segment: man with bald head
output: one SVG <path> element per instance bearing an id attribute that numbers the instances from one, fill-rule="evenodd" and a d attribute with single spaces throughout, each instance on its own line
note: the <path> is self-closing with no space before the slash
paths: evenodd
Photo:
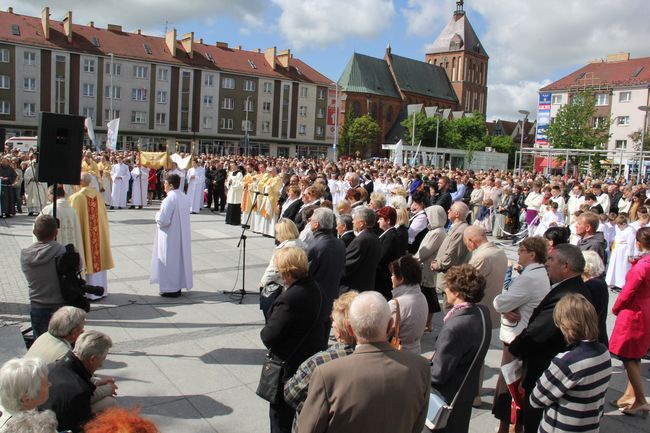
<path id="1" fill-rule="evenodd" d="M 467 262 L 468 249 L 463 242 L 463 233 L 468 227 L 466 220 L 469 210 L 468 206 L 461 200 L 452 204 L 448 211 L 448 217 L 452 224 L 445 238 L 436 255 L 436 259 L 431 262 L 431 270 L 438 273 L 436 286 L 440 291 L 444 291 L 445 284 L 443 274 L 453 266 L 456 266 Z"/>
<path id="2" fill-rule="evenodd" d="M 80 224 L 84 248 L 84 261 L 87 284 L 103 287 L 104 291 L 103 297 L 107 296 L 107 270 L 113 268 L 113 261 L 111 252 L 108 219 L 105 203 L 102 194 L 92 187 L 92 174 L 83 171 L 80 182 L 81 189 L 70 197 L 70 203 L 78 215 Z M 91 299 L 97 299 L 101 298 L 93 295 L 86 295 Z"/>

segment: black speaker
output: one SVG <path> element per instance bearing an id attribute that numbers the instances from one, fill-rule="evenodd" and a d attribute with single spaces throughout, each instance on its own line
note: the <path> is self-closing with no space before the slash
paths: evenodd
<path id="1" fill-rule="evenodd" d="M 0 128 L 0 153 L 4 153 L 5 151 L 6 132 L 5 128 Z"/>
<path id="2" fill-rule="evenodd" d="M 38 154 L 37 177 L 38 181 L 51 184 L 56 183 L 75 185 L 80 184 L 80 178 L 84 129 L 84 117 L 78 116 L 41 112 L 39 118 L 38 141 Z"/>

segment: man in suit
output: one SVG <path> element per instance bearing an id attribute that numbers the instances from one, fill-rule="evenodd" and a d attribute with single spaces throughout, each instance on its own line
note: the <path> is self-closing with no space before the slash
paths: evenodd
<path id="1" fill-rule="evenodd" d="M 326 317 L 330 317 L 334 300 L 338 297 L 341 278 L 345 264 L 345 256 L 346 248 L 343 242 L 335 237 L 333 233 L 335 218 L 333 211 L 327 208 L 316 208 L 308 224 L 313 233 L 313 240 L 309 243 L 307 252 L 309 267 L 309 273 L 316 282 L 324 296 L 324 302 L 326 306 Z M 326 327 L 326 336 L 330 335 L 331 319 Z"/>
<path id="2" fill-rule="evenodd" d="M 452 204 L 452 197 L 449 191 L 451 182 L 449 177 L 443 176 L 438 179 L 439 196 L 438 194 L 437 198 L 430 205 L 439 205 L 443 207 L 447 211 L 449 211 Z"/>
<path id="3" fill-rule="evenodd" d="M 468 251 L 466 246 L 463 241 L 463 233 L 468 226 L 466 219 L 469 212 L 468 206 L 464 202 L 460 201 L 455 203 L 449 208 L 448 217 L 452 223 L 451 227 L 436 256 L 436 259 L 431 262 L 431 270 L 440 273 L 444 273 L 450 268 L 467 262 Z M 437 289 L 443 292 L 445 285 L 443 276 L 439 275 L 437 279 Z"/>
<path id="4" fill-rule="evenodd" d="M 423 428 L 428 404 L 430 375 L 429 364 L 424 358 L 409 352 L 395 350 L 387 341 L 388 330 L 393 326 L 389 305 L 380 293 L 372 291 L 359 294 L 350 305 L 348 331 L 356 337 L 357 345 L 353 354 L 318 366 L 311 376 L 307 398 L 298 421 L 298 433 L 310 433 L 333 432 L 339 433 L 356 432 L 390 433 L 397 432 L 420 432 Z"/>
<path id="5" fill-rule="evenodd" d="M 355 290 L 361 292 L 375 289 L 375 276 L 377 267 L 381 257 L 381 244 L 378 237 L 373 230 L 376 220 L 376 215 L 373 210 L 365 206 L 361 206 L 353 210 L 353 223 L 354 231 L 358 234 L 346 249 L 346 259 L 345 268 L 341 284 L 343 286 L 342 291 Z"/>
<path id="6" fill-rule="evenodd" d="M 562 244 L 554 247 L 547 260 L 546 267 L 552 285 L 550 291 L 533 312 L 527 328 L 511 342 L 509 349 L 512 355 L 523 360 L 523 372 L 522 385 L 525 391 L 525 404 L 523 410 L 524 433 L 533 433 L 537 432 L 544 410 L 533 408 L 530 404 L 530 397 L 537 381 L 549 366 L 553 358 L 559 353 L 568 350 L 567 344 L 560 330 L 553 321 L 553 313 L 555 306 L 564 295 L 571 293 L 578 293 L 591 300 L 589 290 L 582 280 L 581 276 L 585 266 L 585 261 L 579 248 L 569 244 Z"/>
<path id="7" fill-rule="evenodd" d="M 337 216 L 337 223 L 336 228 L 338 236 L 344 243 L 346 248 L 355 238 L 352 219 L 350 215 L 343 214 Z"/>

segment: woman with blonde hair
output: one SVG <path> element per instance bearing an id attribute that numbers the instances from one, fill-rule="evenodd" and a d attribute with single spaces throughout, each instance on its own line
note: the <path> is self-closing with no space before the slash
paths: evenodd
<path id="1" fill-rule="evenodd" d="M 306 244 L 299 239 L 299 232 L 294 222 L 289 219 L 280 219 L 275 226 L 275 237 L 277 245 L 273 256 L 260 281 L 260 308 L 264 315 L 265 319 L 267 319 L 268 310 L 274 301 L 284 288 L 284 285 L 281 277 L 275 268 L 273 258 L 278 251 L 286 247 L 298 247 L 306 251 Z"/>

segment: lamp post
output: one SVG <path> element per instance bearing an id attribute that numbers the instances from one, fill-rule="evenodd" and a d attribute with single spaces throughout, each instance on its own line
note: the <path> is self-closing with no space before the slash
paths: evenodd
<path id="1" fill-rule="evenodd" d="M 434 114 L 434 117 L 436 117 L 437 124 L 436 129 L 435 151 L 434 153 L 435 157 L 435 168 L 438 169 L 438 164 L 439 160 L 438 155 L 438 149 L 439 129 L 440 119 L 443 115 L 439 112 L 437 110 Z"/>
<path id="2" fill-rule="evenodd" d="M 250 109 L 249 103 L 251 96 L 247 96 L 245 102 L 245 141 L 246 153 L 246 157 L 249 157 L 249 107 Z"/>
<path id="3" fill-rule="evenodd" d="M 520 151 L 518 167 L 518 173 L 520 177 L 521 175 L 521 168 L 523 156 L 523 141 L 525 132 L 524 131 L 526 121 L 530 112 L 526 110 L 519 110 L 518 112 L 524 116 L 522 121 L 522 125 L 520 131 L 521 136 L 520 143 Z"/>
<path id="4" fill-rule="evenodd" d="M 113 86 L 114 64 L 114 55 L 113 53 L 109 53 L 110 61 L 110 69 L 109 80 L 110 84 L 109 95 L 109 121 L 113 120 L 113 107 L 114 91 Z"/>
<path id="5" fill-rule="evenodd" d="M 641 133 L 640 158 L 639 167 L 637 174 L 637 184 L 639 184 L 644 166 L 644 150 L 645 132 L 647 124 L 648 111 L 650 111 L 650 106 L 645 105 L 643 106 L 639 106 L 638 109 L 644 112 L 644 119 L 642 128 Z"/>
<path id="6" fill-rule="evenodd" d="M 334 130 L 333 153 L 333 159 L 335 163 L 337 160 L 337 154 L 338 134 L 339 112 L 339 87 L 338 82 L 333 83 L 335 86 L 335 113 L 334 126 L 335 132 Z"/>

